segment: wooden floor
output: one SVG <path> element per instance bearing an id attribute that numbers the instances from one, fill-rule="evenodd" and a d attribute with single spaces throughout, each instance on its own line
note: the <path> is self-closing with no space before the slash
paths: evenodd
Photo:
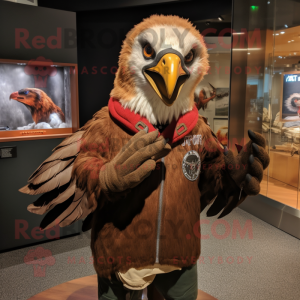
<path id="1" fill-rule="evenodd" d="M 96 275 L 89 276 L 73 280 L 59 285 L 47 290 L 28 299 L 29 300 L 98 300 L 97 293 L 97 279 Z M 213 297 L 202 291 L 198 290 L 198 295 L 197 300 L 218 300 Z M 142 299 L 147 299 L 146 290 Z"/>
<path id="2" fill-rule="evenodd" d="M 300 209 L 300 206 L 298 202 L 297 204 L 297 188 L 280 181 L 269 177 L 268 188 L 267 187 L 267 176 L 263 176 L 265 177 L 261 183 L 261 194 L 266 196 L 277 201 L 292 207 Z"/>

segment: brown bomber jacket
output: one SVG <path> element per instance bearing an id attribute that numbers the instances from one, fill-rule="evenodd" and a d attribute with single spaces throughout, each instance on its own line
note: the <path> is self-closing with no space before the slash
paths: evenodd
<path id="1" fill-rule="evenodd" d="M 185 134 L 178 133 L 177 139 L 171 141 L 172 151 L 165 157 L 157 163 L 156 168 L 151 175 L 137 186 L 123 199 L 114 202 L 107 200 L 101 189 L 101 183 L 98 178 L 100 167 L 96 168 L 85 168 L 78 179 L 85 186 L 91 195 L 93 191 L 97 196 L 98 205 L 93 215 L 91 223 L 92 231 L 91 245 L 95 269 L 99 276 L 108 277 L 116 271 L 124 272 L 133 267 L 138 268 L 158 263 L 186 267 L 194 264 L 200 255 L 200 211 L 222 190 L 228 190 L 239 189 L 229 177 L 224 167 L 224 157 L 223 150 L 213 134 L 210 128 L 196 110 L 196 114 L 187 115 L 180 123 L 180 127 L 187 129 Z M 123 122 L 114 117 L 115 112 L 110 99 L 110 106 L 104 108 L 95 114 L 93 119 L 84 126 L 85 133 L 77 161 L 77 165 L 91 158 L 102 163 L 111 160 L 134 134 L 130 129 L 130 123 L 135 126 L 136 118 L 132 115 Z M 199 153 L 201 164 L 201 171 L 196 180 L 190 180 L 183 173 L 187 165 L 183 163 L 184 157 L 193 150 Z M 191 123 L 191 118 L 195 119 L 194 125 L 182 125 L 182 123 Z"/>

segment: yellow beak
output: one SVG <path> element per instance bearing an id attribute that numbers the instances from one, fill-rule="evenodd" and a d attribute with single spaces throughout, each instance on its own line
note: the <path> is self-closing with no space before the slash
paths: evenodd
<path id="1" fill-rule="evenodd" d="M 189 76 L 184 70 L 181 65 L 181 58 L 177 55 L 173 53 L 168 53 L 161 57 L 161 58 L 155 66 L 144 70 L 144 74 L 150 84 L 162 100 L 167 106 L 171 106 L 177 98 L 184 83 Z"/>

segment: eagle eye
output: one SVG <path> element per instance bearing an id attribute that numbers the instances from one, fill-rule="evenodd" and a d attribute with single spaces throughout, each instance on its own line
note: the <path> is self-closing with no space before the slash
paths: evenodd
<path id="1" fill-rule="evenodd" d="M 23 90 L 21 90 L 17 93 L 19 93 L 19 95 L 28 95 L 29 91 Z"/>
<path id="2" fill-rule="evenodd" d="M 191 49 L 187 55 L 186 55 L 184 59 L 185 61 L 185 63 L 189 63 L 193 61 L 194 57 L 194 53 Z"/>
<path id="3" fill-rule="evenodd" d="M 143 54 L 146 59 L 149 59 L 154 58 L 155 54 L 155 52 L 151 45 L 148 43 L 146 43 L 143 48 Z"/>

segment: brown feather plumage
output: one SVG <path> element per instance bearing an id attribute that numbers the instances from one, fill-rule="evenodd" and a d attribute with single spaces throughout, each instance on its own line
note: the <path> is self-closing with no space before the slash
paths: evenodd
<path id="1" fill-rule="evenodd" d="M 57 146 L 52 150 L 53 152 L 59 149 L 60 148 L 64 147 L 76 142 L 80 143 L 81 138 L 85 131 L 79 130 L 67 138 L 65 139 Z"/>
<path id="2" fill-rule="evenodd" d="M 83 212 L 81 208 L 82 199 L 84 196 L 84 191 L 80 191 L 76 193 L 72 202 L 68 207 L 68 208 L 63 211 L 62 212 L 59 216 L 43 229 L 45 230 L 59 224 L 60 228 L 68 225 L 72 223 L 80 218 Z"/>
<path id="3" fill-rule="evenodd" d="M 107 150 L 109 134 L 108 128 L 113 125 L 109 116 L 108 108 L 106 107 L 94 115 L 92 119 L 79 130 L 65 140 L 53 149 L 53 154 L 41 164 L 33 174 L 29 177 L 29 184 L 19 190 L 24 193 L 34 195 L 48 192 L 62 185 L 70 183 L 67 189 L 52 200 L 41 206 L 37 206 L 30 204 L 27 209 L 32 213 L 43 214 L 49 211 L 59 204 L 61 204 L 68 200 L 74 195 L 73 201 L 56 219 L 46 226 L 47 229 L 59 223 L 60 226 L 66 226 L 76 221 L 76 220 L 85 218 L 97 208 L 97 200 L 100 194 L 100 190 L 98 182 L 100 167 L 109 159 Z"/>
<path id="4" fill-rule="evenodd" d="M 30 212 L 42 215 L 43 214 L 49 210 L 55 207 L 56 205 L 61 203 L 70 198 L 75 192 L 76 188 L 75 181 L 73 181 L 70 185 L 64 192 L 60 194 L 50 202 L 48 204 L 41 206 L 35 206 L 34 204 L 30 204 L 27 208 Z"/>
<path id="5" fill-rule="evenodd" d="M 70 158 L 71 159 L 60 161 L 62 160 L 57 160 L 45 165 L 39 171 L 29 182 L 32 184 L 37 185 L 47 181 L 61 172 L 75 160 L 74 157 Z"/>

